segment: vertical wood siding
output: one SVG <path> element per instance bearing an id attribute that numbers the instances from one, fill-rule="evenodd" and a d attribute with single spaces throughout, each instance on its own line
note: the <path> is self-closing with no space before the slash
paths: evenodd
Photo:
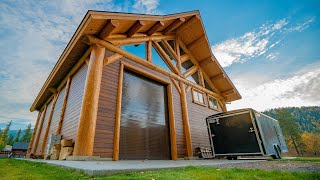
<path id="1" fill-rule="evenodd" d="M 189 115 L 189 119 L 191 135 L 193 151 L 193 156 L 197 156 L 196 152 L 196 148 L 200 146 L 205 147 L 210 147 L 210 143 L 208 133 L 206 122 L 206 117 L 220 112 L 208 108 L 208 104 L 206 95 L 204 95 L 205 97 L 205 102 L 207 106 L 206 107 L 193 103 L 192 98 L 192 91 L 189 91 L 187 94 L 188 111 Z"/>
<path id="2" fill-rule="evenodd" d="M 80 113 L 82 104 L 84 89 L 86 79 L 87 71 L 88 66 L 85 63 L 73 76 L 71 82 L 69 94 L 66 107 L 64 119 L 63 121 L 61 133 L 63 138 L 70 139 L 75 140 L 79 122 Z"/>
<path id="3" fill-rule="evenodd" d="M 36 151 L 36 155 L 42 155 L 41 148 L 42 148 L 42 144 L 44 139 L 44 135 L 47 127 L 48 126 L 48 122 L 51 108 L 52 106 L 53 100 L 50 100 L 52 101 L 48 104 L 46 113 L 45 114 L 44 120 L 43 121 L 43 125 L 41 131 L 39 131 L 40 135 L 39 140 Z"/>
<path id="4" fill-rule="evenodd" d="M 48 138 L 49 139 L 51 134 L 54 134 L 56 131 L 57 130 L 60 118 L 61 111 L 63 104 L 64 99 L 66 90 L 66 87 L 63 87 L 60 92 L 55 105 L 52 116 L 51 124 L 49 129 Z"/>
<path id="5" fill-rule="evenodd" d="M 36 148 L 35 145 L 37 137 L 37 133 L 38 134 L 40 130 L 39 127 L 41 123 L 42 118 L 44 114 L 44 110 L 42 110 L 41 114 L 38 121 L 39 121 L 37 125 L 38 126 L 34 128 L 36 128 L 36 133 L 35 131 L 34 135 L 33 139 L 34 137 L 33 143 L 31 147 L 32 147 L 30 152 L 32 153 L 35 148 Z"/>

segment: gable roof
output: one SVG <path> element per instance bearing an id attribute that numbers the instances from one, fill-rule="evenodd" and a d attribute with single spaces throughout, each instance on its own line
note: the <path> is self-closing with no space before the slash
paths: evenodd
<path id="1" fill-rule="evenodd" d="M 13 147 L 12 145 L 12 150 L 27 150 L 28 148 L 29 143 L 25 142 L 14 142 Z"/>
<path id="2" fill-rule="evenodd" d="M 102 32 L 107 23 L 114 19 L 118 20 L 119 24 L 116 29 L 111 33 L 116 34 L 124 34 L 139 20 L 143 20 L 146 24 L 141 28 L 139 29 L 138 33 L 145 33 L 160 20 L 165 24 L 156 31 L 158 32 L 163 32 L 168 27 L 176 21 L 181 18 L 185 20 L 179 27 L 174 30 L 176 34 L 178 34 L 181 41 L 186 44 L 188 49 L 199 63 L 200 66 L 207 75 L 211 78 L 210 80 L 214 85 L 222 94 L 226 101 L 232 101 L 241 99 L 241 96 L 221 66 L 213 54 L 211 50 L 203 24 L 200 15 L 199 11 L 194 11 L 168 15 L 161 16 L 159 15 L 149 15 L 125 13 L 105 12 L 89 10 L 85 16 L 62 54 L 58 60 L 31 107 L 29 111 L 39 110 L 52 94 L 49 88 L 57 88 L 63 79 L 89 47 L 89 46 L 82 41 L 83 36 L 88 34 L 97 36 Z"/>

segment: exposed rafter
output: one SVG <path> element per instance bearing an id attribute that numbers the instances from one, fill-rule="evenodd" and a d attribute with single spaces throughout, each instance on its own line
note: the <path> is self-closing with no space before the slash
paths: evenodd
<path id="1" fill-rule="evenodd" d="M 180 75 L 181 74 L 173 63 L 172 63 L 170 58 L 161 47 L 158 43 L 159 42 L 153 41 L 153 44 L 155 48 L 159 53 L 161 57 L 165 60 L 167 64 L 174 73 L 175 71 L 175 73 Z"/>
<path id="2" fill-rule="evenodd" d="M 145 24 L 145 22 L 141 20 L 139 20 L 135 22 L 133 26 L 131 26 L 131 28 L 126 32 L 128 33 L 126 33 L 129 38 L 131 37 L 141 29 Z"/>
<path id="3" fill-rule="evenodd" d="M 193 41 L 187 45 L 188 50 L 189 49 L 192 49 L 196 47 L 198 47 L 199 43 L 201 44 L 202 43 L 206 42 L 206 38 L 205 35 L 202 35 L 202 36 Z"/>
<path id="4" fill-rule="evenodd" d="M 185 54 L 181 56 L 181 63 L 182 63 L 188 60 L 189 59 L 190 59 L 189 55 L 187 54 Z"/>
<path id="5" fill-rule="evenodd" d="M 175 60 L 179 59 L 178 58 L 177 54 L 176 53 L 172 48 L 169 43 L 165 40 L 162 40 L 162 41 L 165 46 L 169 51 L 171 55 L 172 55 Z"/>
<path id="6" fill-rule="evenodd" d="M 163 32 L 163 34 L 167 35 L 169 34 L 177 28 L 182 24 L 185 22 L 185 18 L 179 18 L 177 19 L 166 28 Z"/>
<path id="7" fill-rule="evenodd" d="M 157 22 L 147 31 L 147 35 L 151 36 L 152 35 L 159 29 L 164 26 L 164 22 L 163 21 L 159 21 Z"/>
<path id="8" fill-rule="evenodd" d="M 224 96 L 228 96 L 233 94 L 236 93 L 234 89 L 229 89 L 231 90 L 224 91 L 220 93 Z"/>
<path id="9" fill-rule="evenodd" d="M 104 39 L 108 37 L 119 25 L 119 22 L 120 21 L 111 19 L 103 29 L 100 34 L 101 35 L 99 35 L 101 39 Z"/>
<path id="10" fill-rule="evenodd" d="M 187 71 L 182 75 L 186 78 L 193 74 L 199 70 L 199 66 L 195 65 L 194 66 L 187 70 Z"/>
<path id="11" fill-rule="evenodd" d="M 108 57 L 105 57 L 104 60 L 104 65 L 107 65 L 112 63 L 122 58 L 123 56 L 123 55 L 116 53 Z"/>
<path id="12" fill-rule="evenodd" d="M 174 36 L 172 35 L 156 35 L 152 36 L 145 36 L 141 37 L 123 38 L 111 38 L 105 39 L 105 40 L 110 42 L 115 45 L 123 45 L 138 44 L 149 41 L 157 41 L 165 39 L 166 40 L 174 39 Z"/>
<path id="13" fill-rule="evenodd" d="M 198 15 L 196 15 L 194 16 L 188 20 L 188 21 L 184 23 L 180 26 L 179 27 L 178 29 L 177 27 L 177 31 L 180 31 L 188 27 L 189 27 L 195 23 L 200 20 L 200 16 Z"/>
<path id="14" fill-rule="evenodd" d="M 210 55 L 210 57 L 206 58 L 199 63 L 201 67 L 202 66 L 205 66 L 215 61 L 213 59 Z"/>
<path id="15" fill-rule="evenodd" d="M 221 74 L 213 76 L 214 77 L 210 77 L 210 80 L 214 82 L 215 81 L 222 78 L 226 78 L 224 73 L 221 73 Z"/>

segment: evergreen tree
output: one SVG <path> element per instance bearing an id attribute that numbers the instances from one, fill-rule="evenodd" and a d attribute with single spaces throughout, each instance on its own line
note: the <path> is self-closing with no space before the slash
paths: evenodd
<path id="1" fill-rule="evenodd" d="M 3 131 L 0 138 L 0 150 L 2 150 L 6 146 L 8 138 L 8 132 L 10 128 L 12 122 L 11 120 Z"/>
<path id="2" fill-rule="evenodd" d="M 21 130 L 20 128 L 19 131 L 18 130 L 17 135 L 14 141 L 15 142 L 20 142 Z"/>
<path id="3" fill-rule="evenodd" d="M 30 142 L 32 135 L 31 128 L 31 124 L 29 124 L 27 128 L 24 133 L 24 134 L 21 139 L 21 142 Z"/>
<path id="4" fill-rule="evenodd" d="M 14 140 L 14 136 L 10 134 L 7 141 L 7 145 L 9 145 L 13 146 Z"/>
<path id="5" fill-rule="evenodd" d="M 276 118 L 278 120 L 284 135 L 286 140 L 287 140 L 287 143 L 292 143 L 298 155 L 302 154 L 300 153 L 303 147 L 303 144 L 301 138 L 301 131 L 298 125 L 295 123 L 293 115 L 286 109 L 284 108 L 279 108 L 275 110 Z"/>

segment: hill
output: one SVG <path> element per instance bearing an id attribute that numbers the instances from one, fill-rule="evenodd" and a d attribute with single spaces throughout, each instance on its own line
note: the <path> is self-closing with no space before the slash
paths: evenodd
<path id="1" fill-rule="evenodd" d="M 308 106 L 306 107 L 287 107 L 283 108 L 286 109 L 290 112 L 291 112 L 295 119 L 295 122 L 299 125 L 301 130 L 305 132 L 320 134 L 320 106 Z M 274 109 L 273 109 L 262 112 L 263 113 L 272 117 L 275 117 L 275 110 L 278 109 L 278 108 Z"/>

